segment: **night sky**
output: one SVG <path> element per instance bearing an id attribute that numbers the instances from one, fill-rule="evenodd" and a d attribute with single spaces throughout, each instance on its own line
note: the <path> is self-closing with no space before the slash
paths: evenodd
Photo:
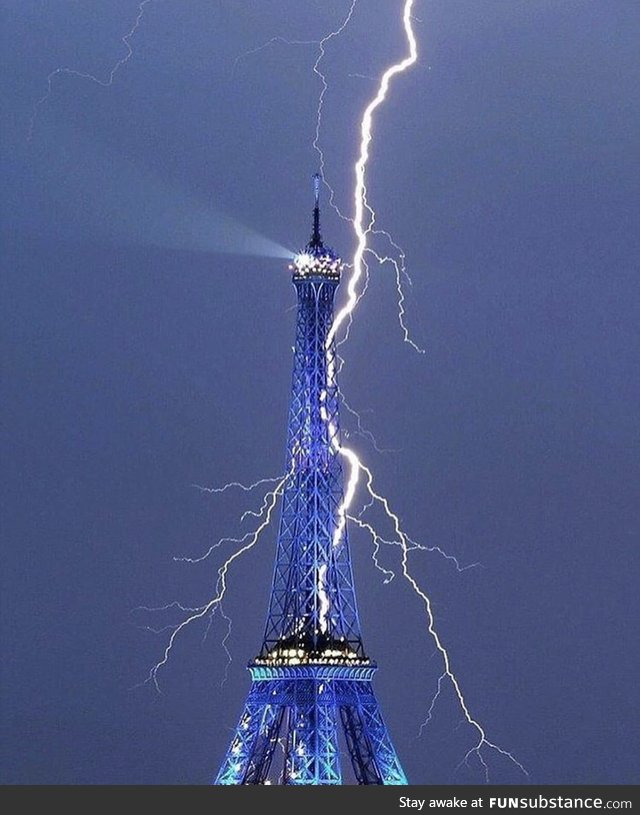
<path id="1" fill-rule="evenodd" d="M 261 645 L 275 543 L 274 528 L 230 574 L 231 663 L 225 685 L 224 620 L 188 630 L 160 675 L 161 696 L 143 682 L 167 640 L 143 628 L 171 621 L 133 609 L 178 600 L 196 606 L 210 597 L 220 559 L 198 565 L 174 563 L 173 555 L 199 555 L 221 536 L 237 532 L 239 514 L 260 504 L 260 495 L 205 495 L 191 486 L 279 475 L 283 467 L 295 300 L 285 257 L 308 240 L 315 154 L 311 146 L 320 81 L 312 74 L 316 46 L 276 44 L 237 60 L 274 36 L 316 41 L 343 20 L 349 0 L 152 0 L 131 42 L 135 53 L 109 86 L 59 75 L 26 140 L 34 104 L 47 90 L 47 75 L 60 65 L 104 77 L 126 50 L 120 39 L 136 18 L 137 0 L 83 3 L 6 0 L 2 4 L 4 169 L 2 311 L 2 781 L 8 784 L 206 784 L 217 770 L 250 683 L 244 667 Z M 344 416 L 344 425 L 413 539 L 483 565 L 459 573 L 435 554 L 412 554 L 411 567 L 432 598 L 438 626 L 471 709 L 493 741 L 514 752 L 536 783 L 639 783 L 638 543 L 640 528 L 640 310 L 639 255 L 640 5 L 632 0 L 418 0 L 419 66 L 399 80 L 377 118 L 368 188 L 380 222 L 405 249 L 413 285 L 407 293 L 407 320 L 424 356 L 401 341 L 392 269 L 376 267 L 344 352 L 343 390 L 387 453 L 377 453 Z M 399 755 L 412 783 L 480 783 L 477 763 L 454 770 L 473 741 L 449 690 L 443 694 L 431 725 L 417 738 L 441 670 L 420 604 L 399 577 L 385 586 L 370 561 L 371 541 L 354 531 L 351 538 L 365 644 L 380 666 L 375 687 Z M 361 0 L 349 28 L 326 48 L 327 92 L 321 139 L 338 205 L 350 215 L 359 118 L 382 69 L 404 53 L 399 0 Z M 323 235 L 347 260 L 355 247 L 350 226 L 325 207 Z M 521 782 L 512 764 L 493 756 L 492 781 Z M 388 569 L 398 565 L 397 548 L 381 556 Z"/>

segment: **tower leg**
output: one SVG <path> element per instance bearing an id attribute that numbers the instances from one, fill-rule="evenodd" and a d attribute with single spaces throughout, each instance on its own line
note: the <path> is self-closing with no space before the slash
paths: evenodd
<path id="1" fill-rule="evenodd" d="M 278 705 L 268 704 L 263 688 L 252 687 L 222 766 L 214 783 L 220 785 L 261 784 L 265 781 L 271 762 L 284 712 L 283 708 Z"/>
<path id="2" fill-rule="evenodd" d="M 285 708 L 269 706 L 266 711 L 254 748 L 253 754 L 248 766 L 243 783 L 248 784 L 264 784 L 269 772 L 274 753 L 278 740 L 278 736 L 285 711 Z"/>
<path id="3" fill-rule="evenodd" d="M 331 683 L 318 682 L 314 680 L 306 680 L 295 684 L 295 703 L 290 709 L 289 713 L 287 747 L 285 760 L 284 783 L 291 785 L 340 785 L 342 781 L 338 750 L 335 698 Z"/>
<path id="4" fill-rule="evenodd" d="M 215 784 L 224 785 L 257 785 L 267 783 L 277 745 L 286 733 L 281 777 L 273 782 L 288 785 L 342 785 L 338 717 L 345 733 L 346 742 L 357 782 L 361 784 L 406 785 L 407 781 L 384 723 L 371 683 L 374 666 L 263 666 L 251 666 L 254 681 Z"/>
<path id="5" fill-rule="evenodd" d="M 365 736 L 362 716 L 358 707 L 342 706 L 340 712 L 346 737 L 347 745 L 358 784 L 383 784 L 382 779 L 378 771 L 369 742 Z"/>
<path id="6" fill-rule="evenodd" d="M 354 704 L 341 706 L 341 716 L 354 771 L 359 784 L 405 785 L 408 783 L 391 741 L 370 683 L 353 682 L 352 691 Z"/>

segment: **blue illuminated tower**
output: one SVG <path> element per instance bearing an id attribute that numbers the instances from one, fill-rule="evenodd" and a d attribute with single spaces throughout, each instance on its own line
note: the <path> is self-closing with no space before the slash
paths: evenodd
<path id="1" fill-rule="evenodd" d="M 380 712 L 371 682 L 377 666 L 366 656 L 361 637 L 346 526 L 339 511 L 343 500 L 343 474 L 339 449 L 339 395 L 335 375 L 335 344 L 326 345 L 332 323 L 334 296 L 340 281 L 342 263 L 337 255 L 322 243 L 319 221 L 319 176 L 315 176 L 315 202 L 312 238 L 292 267 L 298 303 L 292 389 L 289 417 L 286 472 L 273 581 L 264 639 L 260 653 L 249 665 L 252 686 L 215 784 L 225 785 L 253 784 L 334 785 L 343 783 L 341 752 L 349 755 L 357 784 L 403 785 L 407 782 Z"/>

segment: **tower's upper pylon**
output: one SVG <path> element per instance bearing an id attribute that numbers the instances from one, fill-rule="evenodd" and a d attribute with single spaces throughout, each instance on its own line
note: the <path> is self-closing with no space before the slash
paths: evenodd
<path id="1" fill-rule="evenodd" d="M 293 272 L 294 281 L 315 278 L 339 281 L 342 267 L 342 261 L 333 249 L 324 245 L 320 229 L 320 207 L 319 203 L 322 178 L 318 172 L 313 175 L 314 191 L 313 227 L 311 237 L 304 250 L 295 257 L 291 268 Z"/>

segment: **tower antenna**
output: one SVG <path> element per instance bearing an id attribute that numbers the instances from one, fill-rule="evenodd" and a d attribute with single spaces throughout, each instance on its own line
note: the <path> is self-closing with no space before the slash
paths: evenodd
<path id="1" fill-rule="evenodd" d="M 322 180 L 320 173 L 316 172 L 313 176 L 314 197 L 315 203 L 313 214 L 313 230 L 310 243 L 312 248 L 316 248 L 322 247 L 322 239 L 320 231 L 320 209 L 319 205 L 320 193 L 320 188 Z"/>

